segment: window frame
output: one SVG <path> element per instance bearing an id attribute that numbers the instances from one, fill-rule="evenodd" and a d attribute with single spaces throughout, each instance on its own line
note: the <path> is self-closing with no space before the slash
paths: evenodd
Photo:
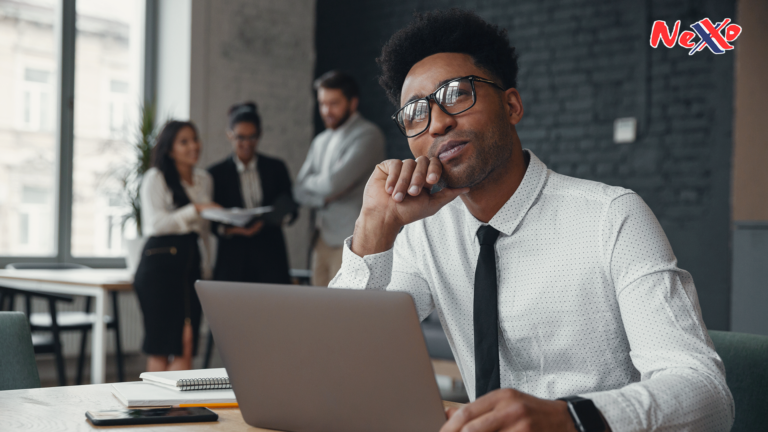
<path id="1" fill-rule="evenodd" d="M 125 259 L 121 257 L 73 257 L 71 250 L 73 188 L 75 57 L 76 18 L 76 0 L 62 0 L 57 6 L 55 27 L 57 50 L 57 73 L 54 77 L 58 86 L 54 129 L 56 138 L 58 187 L 55 199 L 54 255 L 46 256 L 0 255 L 0 268 L 4 268 L 7 264 L 17 262 L 56 263 L 77 263 L 96 268 L 125 268 Z M 158 24 L 158 0 L 144 0 L 145 14 L 143 63 L 141 82 L 141 94 L 144 101 L 154 100 L 156 93 L 156 83 Z"/>

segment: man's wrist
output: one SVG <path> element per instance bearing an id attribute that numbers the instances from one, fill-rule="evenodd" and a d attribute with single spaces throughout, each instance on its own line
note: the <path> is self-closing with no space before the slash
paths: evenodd
<path id="1" fill-rule="evenodd" d="M 558 400 L 566 402 L 569 416 L 570 415 L 577 431 L 582 432 L 603 432 L 609 429 L 601 413 L 592 400 L 576 396 L 568 396 L 570 397 L 559 398 Z"/>
<path id="2" fill-rule="evenodd" d="M 352 240 L 351 249 L 354 253 L 361 257 L 384 252 L 391 249 L 398 234 L 402 226 L 387 219 L 387 218 L 375 213 L 366 213 L 364 210 L 357 219 Z"/>

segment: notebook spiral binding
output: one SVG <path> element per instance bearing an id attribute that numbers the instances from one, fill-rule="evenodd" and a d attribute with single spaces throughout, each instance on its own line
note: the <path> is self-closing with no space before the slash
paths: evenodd
<path id="1" fill-rule="evenodd" d="M 182 391 L 197 390 L 229 389 L 232 388 L 228 377 L 223 377 L 221 378 L 198 378 L 182 379 L 178 380 L 177 385 Z"/>

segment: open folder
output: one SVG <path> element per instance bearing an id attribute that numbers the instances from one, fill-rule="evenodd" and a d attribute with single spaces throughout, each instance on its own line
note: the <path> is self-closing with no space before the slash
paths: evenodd
<path id="1" fill-rule="evenodd" d="M 281 226 L 287 216 L 291 214 L 295 217 L 295 212 L 298 206 L 290 194 L 284 194 L 277 197 L 270 206 L 265 206 L 248 209 L 234 208 L 209 208 L 204 210 L 199 214 L 202 218 L 211 221 L 241 227 L 245 227 L 249 226 L 255 222 L 261 220 L 270 225 Z"/>
<path id="2" fill-rule="evenodd" d="M 203 218 L 212 221 L 240 227 L 244 227 L 249 225 L 254 221 L 273 210 L 273 206 L 265 206 L 248 209 L 232 208 L 209 208 L 202 211 L 200 215 Z"/>
<path id="3" fill-rule="evenodd" d="M 197 406 L 208 407 L 238 407 L 233 389 L 214 390 L 180 391 L 145 382 L 126 382 L 112 384 L 112 392 L 117 399 L 128 407 L 158 407 L 162 406 L 185 407 L 193 407 Z"/>

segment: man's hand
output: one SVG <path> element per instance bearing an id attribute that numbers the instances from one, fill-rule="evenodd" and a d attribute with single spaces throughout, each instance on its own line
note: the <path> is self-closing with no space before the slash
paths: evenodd
<path id="1" fill-rule="evenodd" d="M 576 432 L 575 424 L 570 416 L 566 402 L 545 400 L 511 389 L 499 389 L 485 395 L 475 401 L 460 408 L 452 408 L 447 411 L 449 419 L 439 432 L 494 432 L 563 431 Z"/>
<path id="2" fill-rule="evenodd" d="M 241 236 L 250 237 L 258 233 L 263 228 L 264 222 L 260 220 L 255 223 L 251 226 L 246 228 L 233 226 L 225 228 L 225 235 L 237 235 Z"/>
<path id="3" fill-rule="evenodd" d="M 377 166 L 366 185 L 361 213 L 356 223 L 352 246 L 352 251 L 361 256 L 383 252 L 391 248 L 400 229 L 408 224 L 435 214 L 439 209 L 461 194 L 468 192 L 469 188 L 455 189 L 445 188 L 434 194 L 428 193 L 440 178 L 442 173 L 442 166 L 437 156 L 429 159 L 423 155 L 415 160 L 409 159 L 404 161 L 393 159 L 382 162 Z"/>

